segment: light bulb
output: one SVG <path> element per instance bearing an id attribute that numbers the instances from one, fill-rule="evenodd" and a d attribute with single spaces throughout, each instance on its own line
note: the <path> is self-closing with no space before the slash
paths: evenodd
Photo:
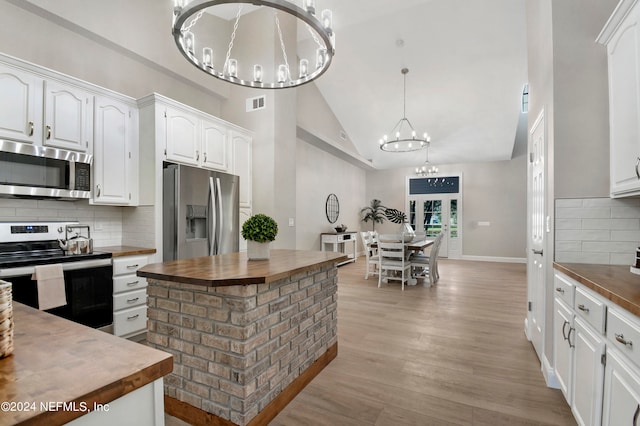
<path id="1" fill-rule="evenodd" d="M 408 148 L 411 149 L 412 148 L 412 144 L 410 141 L 408 144 Z"/>
<path id="2" fill-rule="evenodd" d="M 380 139 L 379 142 L 380 145 L 383 145 L 384 144 L 384 140 L 382 139 Z"/>
<path id="3" fill-rule="evenodd" d="M 255 82 L 257 82 L 261 83 L 263 80 L 263 70 L 261 65 L 257 64 L 254 65 L 254 69 L 253 78 Z"/>
<path id="4" fill-rule="evenodd" d="M 195 38 L 193 33 L 189 31 L 185 31 L 183 35 L 183 41 L 185 50 L 191 55 L 193 56 L 194 55 L 195 43 Z"/>
<path id="5" fill-rule="evenodd" d="M 326 55 L 326 49 L 320 48 L 318 48 L 316 54 L 316 68 L 321 68 L 325 65 Z"/>
<path id="6" fill-rule="evenodd" d="M 315 15 L 315 0 L 303 0 L 303 8 L 308 12 Z"/>
<path id="7" fill-rule="evenodd" d="M 396 133 L 396 139 L 399 139 L 400 137 L 400 133 L 398 130 Z"/>
<path id="8" fill-rule="evenodd" d="M 412 138 L 415 139 L 416 135 L 416 133 L 414 129 L 412 132 Z"/>
<path id="9" fill-rule="evenodd" d="M 286 65 L 282 64 L 278 66 L 278 72 L 277 74 L 279 83 L 283 83 L 286 82 L 288 75 L 288 70 Z"/>
<path id="10" fill-rule="evenodd" d="M 213 51 L 210 47 L 206 47 L 204 48 L 203 49 L 203 63 L 206 67 L 213 68 Z"/>
<path id="11" fill-rule="evenodd" d="M 228 64 L 228 73 L 229 77 L 237 78 L 238 72 L 238 64 L 236 59 L 229 59 Z"/>
<path id="12" fill-rule="evenodd" d="M 399 149 L 399 145 L 397 142 L 394 146 L 394 147 L 397 151 Z"/>
<path id="13" fill-rule="evenodd" d="M 306 59 L 302 59 L 300 60 L 299 71 L 299 77 L 302 78 L 307 77 L 308 73 L 309 65 L 309 61 Z"/>
<path id="14" fill-rule="evenodd" d="M 332 13 L 330 10 L 326 9 L 322 11 L 321 16 L 321 20 L 324 28 L 330 33 L 332 32 Z"/>
<path id="15" fill-rule="evenodd" d="M 384 141 L 386 142 L 388 139 L 388 137 L 385 133 L 383 136 Z"/>

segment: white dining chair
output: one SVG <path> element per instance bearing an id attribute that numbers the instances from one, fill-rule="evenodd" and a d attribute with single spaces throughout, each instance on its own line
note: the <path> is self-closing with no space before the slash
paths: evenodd
<path id="1" fill-rule="evenodd" d="M 397 241 L 386 241 L 381 237 L 378 246 L 379 263 L 378 272 L 378 287 L 382 286 L 383 274 L 388 283 L 391 280 L 400 280 L 402 290 L 404 290 L 405 283 L 411 278 L 411 263 L 405 257 L 404 243 Z M 398 276 L 393 274 L 399 272 Z"/>
<path id="2" fill-rule="evenodd" d="M 371 247 L 371 244 L 375 242 L 377 243 L 377 233 L 370 231 L 361 231 L 361 237 L 365 254 L 365 279 L 368 279 L 369 275 L 378 275 L 378 266 L 379 262 L 378 249 Z"/>
<path id="3" fill-rule="evenodd" d="M 428 279 L 430 285 L 435 284 L 439 278 L 438 265 L 438 257 L 439 249 L 444 235 L 441 231 L 436 237 L 429 254 L 428 255 L 422 254 L 415 254 L 410 257 L 411 269 L 417 273 L 420 270 L 420 274 Z"/>

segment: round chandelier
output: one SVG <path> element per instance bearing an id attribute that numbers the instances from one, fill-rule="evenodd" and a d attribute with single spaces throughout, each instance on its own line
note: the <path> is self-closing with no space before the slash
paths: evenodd
<path id="1" fill-rule="evenodd" d="M 406 75 L 409 71 L 406 67 L 401 70 L 404 82 L 403 85 L 404 90 L 403 101 L 403 116 L 394 127 L 390 133 L 390 138 L 386 133 L 379 141 L 380 149 L 389 152 L 404 152 L 417 151 L 428 147 L 430 140 L 429 135 L 425 132 L 419 137 L 410 122 L 406 117 Z"/>
<path id="2" fill-rule="evenodd" d="M 421 167 L 417 167 L 415 170 L 415 174 L 422 177 L 429 176 L 436 174 L 439 172 L 438 168 L 430 164 L 428 152 L 428 147 L 427 145 L 426 152 L 426 159 L 424 163 Z"/>
<path id="3" fill-rule="evenodd" d="M 270 89 L 291 88 L 311 82 L 323 74 L 329 67 L 335 52 L 335 35 L 332 28 L 332 11 L 323 9 L 318 18 L 316 14 L 315 0 L 299 0 L 301 6 L 287 0 L 174 0 L 173 21 L 172 31 L 177 47 L 185 58 L 197 68 L 211 76 L 230 83 L 253 88 Z M 241 15 L 253 6 L 273 8 L 273 17 L 278 36 L 278 42 L 281 54 L 281 63 L 272 71 L 265 68 L 256 61 L 244 63 L 234 57 L 234 44 L 239 31 L 246 30 L 247 45 L 239 47 L 244 53 L 251 51 L 262 38 L 259 34 L 252 34 L 254 23 L 247 23 L 246 28 L 240 23 Z M 214 6 L 237 7 L 234 23 L 228 38 L 217 43 L 218 46 L 226 46 L 226 55 L 223 49 L 217 52 L 210 46 L 199 47 L 194 31 L 205 10 Z M 283 12 L 296 18 L 296 22 L 304 24 L 312 37 L 315 47 L 308 57 L 302 57 L 299 52 L 290 52 L 293 58 L 299 57 L 298 63 L 291 64 L 288 58 L 278 12 Z M 218 34 L 222 25 L 217 28 L 208 28 L 210 34 Z"/>

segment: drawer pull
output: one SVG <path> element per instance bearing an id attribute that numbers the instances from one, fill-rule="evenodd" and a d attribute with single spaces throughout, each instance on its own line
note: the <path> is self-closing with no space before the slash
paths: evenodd
<path id="1" fill-rule="evenodd" d="M 625 339 L 623 334 L 615 334 L 615 339 L 620 343 L 626 346 L 632 346 L 632 341 L 630 340 Z"/>
<path id="2" fill-rule="evenodd" d="M 562 287 L 558 287 L 557 286 L 556 291 L 562 294 L 566 293 L 565 292 L 564 289 L 560 288 Z"/>
<path id="3" fill-rule="evenodd" d="M 128 265 L 125 267 L 129 269 L 136 268 L 140 265 L 138 264 L 134 264 L 132 265 Z"/>
<path id="4" fill-rule="evenodd" d="M 139 314 L 135 314 L 135 315 L 127 317 L 127 320 L 133 320 L 137 319 L 140 315 Z"/>
<path id="5" fill-rule="evenodd" d="M 132 299 L 127 299 L 127 303 L 132 303 L 137 302 L 140 298 L 138 297 L 136 297 Z"/>
<path id="6" fill-rule="evenodd" d="M 579 304 L 578 307 L 578 309 L 582 311 L 587 313 L 589 312 L 589 308 L 585 307 L 585 305 L 581 304 Z"/>
<path id="7" fill-rule="evenodd" d="M 135 280 L 137 281 L 129 282 L 125 285 L 130 286 L 134 286 L 138 284 L 139 282 L 139 280 Z"/>

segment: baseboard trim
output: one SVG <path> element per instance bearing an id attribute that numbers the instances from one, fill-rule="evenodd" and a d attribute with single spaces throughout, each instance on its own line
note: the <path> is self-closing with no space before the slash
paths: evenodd
<path id="1" fill-rule="evenodd" d="M 554 369 L 551 365 L 546 356 L 542 356 L 542 367 L 541 365 L 543 375 L 545 379 L 547 386 L 551 388 L 558 389 L 560 388 Z"/>
<path id="2" fill-rule="evenodd" d="M 459 258 L 463 260 L 478 261 L 492 262 L 511 263 L 526 263 L 526 258 L 506 257 L 484 256 L 463 255 Z"/>
<path id="3" fill-rule="evenodd" d="M 288 386 L 255 417 L 246 426 L 255 426 L 267 424 L 281 412 L 295 397 L 299 393 L 334 359 L 337 357 L 338 347 L 337 341 L 324 352 L 315 362 Z M 237 424 L 174 398 L 164 395 L 165 413 L 194 425 L 231 426 L 238 426 Z"/>

